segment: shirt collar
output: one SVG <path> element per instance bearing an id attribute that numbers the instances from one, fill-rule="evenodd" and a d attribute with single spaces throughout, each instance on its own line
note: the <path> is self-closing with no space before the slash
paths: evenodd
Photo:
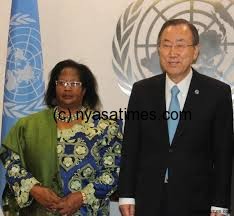
<path id="1" fill-rule="evenodd" d="M 185 78 L 178 83 L 177 84 L 172 81 L 168 76 L 166 73 L 166 88 L 169 92 L 173 86 L 176 85 L 179 89 L 181 94 L 186 97 L 188 92 L 188 91 L 191 81 L 193 73 L 193 72 L 191 68 L 190 71 Z"/>

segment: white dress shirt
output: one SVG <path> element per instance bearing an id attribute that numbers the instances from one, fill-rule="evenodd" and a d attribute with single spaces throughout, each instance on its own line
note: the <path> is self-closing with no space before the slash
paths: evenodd
<path id="1" fill-rule="evenodd" d="M 177 96 L 179 102 L 180 108 L 180 109 L 182 112 L 185 102 L 188 92 L 192 77 L 192 70 L 183 80 L 176 84 L 166 75 L 165 95 L 166 103 L 166 109 L 168 112 L 171 99 L 171 90 L 173 86 L 177 85 L 177 86 L 180 91 Z"/>
<path id="2" fill-rule="evenodd" d="M 175 84 L 179 88 L 180 92 L 177 95 L 181 111 L 183 110 L 186 99 L 191 81 L 193 73 L 191 68 L 189 73 L 183 80 L 176 84 L 167 76 L 169 75 L 166 75 L 165 95 L 166 103 L 166 109 L 168 112 L 171 99 L 171 89 Z M 135 205 L 135 199 L 133 198 L 119 198 L 119 205 L 121 205 L 130 204 Z M 228 216 L 228 209 L 224 208 L 216 207 L 212 206 L 211 209 L 211 211 L 216 211 L 223 214 L 223 215 Z"/>

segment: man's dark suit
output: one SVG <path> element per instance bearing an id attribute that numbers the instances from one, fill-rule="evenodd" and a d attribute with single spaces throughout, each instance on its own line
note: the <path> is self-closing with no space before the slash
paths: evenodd
<path id="1" fill-rule="evenodd" d="M 168 203 L 169 215 L 174 216 L 206 216 L 210 214 L 210 209 L 211 205 L 225 208 L 229 208 L 230 194 L 232 143 L 233 119 L 231 93 L 229 86 L 221 82 L 193 71 L 193 75 L 183 110 L 191 112 L 191 119 L 180 119 L 171 147 L 169 143 L 167 122 L 162 116 L 166 109 L 165 98 L 165 74 L 160 75 L 140 81 L 134 84 L 130 98 L 128 108 L 129 111 L 150 112 L 155 111 L 157 115 L 157 119 L 138 120 L 126 119 L 122 156 L 122 162 L 119 187 L 120 197 L 135 198 L 136 204 L 136 216 L 160 216 L 159 211 L 166 168 L 170 170 L 168 189 Z"/>

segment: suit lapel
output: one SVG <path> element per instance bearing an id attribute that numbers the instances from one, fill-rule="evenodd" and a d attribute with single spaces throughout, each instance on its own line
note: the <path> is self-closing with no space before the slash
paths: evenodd
<path id="1" fill-rule="evenodd" d="M 198 76 L 199 76 L 198 71 L 197 73 L 194 69 L 193 71 L 193 74 L 188 92 L 185 102 L 183 110 L 183 112 L 190 112 L 191 114 L 191 119 L 192 117 L 193 109 L 198 105 L 199 101 L 198 102 L 200 88 Z M 175 142 L 177 137 L 181 136 L 184 130 L 187 126 L 187 125 L 191 124 L 191 122 L 189 118 L 189 115 L 187 115 L 187 119 L 183 118 L 180 119 L 178 124 L 176 132 L 174 138 L 172 142 L 172 146 Z"/>
<path id="2" fill-rule="evenodd" d="M 166 143 L 169 147 L 170 146 L 168 133 L 168 129 L 167 120 L 163 119 L 163 115 L 165 114 L 166 108 L 166 102 L 165 89 L 166 75 L 164 74 L 161 79 L 159 83 L 159 94 L 160 92 L 159 99 L 159 104 L 161 104 L 159 111 L 158 116 L 160 116 L 161 120 L 161 133 L 162 141 Z"/>

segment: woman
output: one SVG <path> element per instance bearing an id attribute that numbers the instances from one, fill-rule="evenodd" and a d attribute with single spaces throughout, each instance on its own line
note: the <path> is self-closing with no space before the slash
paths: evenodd
<path id="1" fill-rule="evenodd" d="M 20 208 L 20 215 L 36 215 L 40 216 L 47 215 L 88 215 L 92 216 L 97 215 L 109 215 L 109 197 L 116 189 L 119 171 L 120 155 L 122 135 L 120 122 L 102 118 L 98 118 L 95 115 L 99 109 L 100 103 L 97 93 L 97 87 L 95 79 L 89 68 L 72 60 L 65 60 L 57 64 L 52 70 L 45 98 L 48 109 L 42 111 L 19 120 L 11 130 L 3 143 L 2 158 L 7 171 L 6 176 L 10 190 L 14 193 L 17 203 Z M 6 192 L 8 196 L 12 193 Z"/>

